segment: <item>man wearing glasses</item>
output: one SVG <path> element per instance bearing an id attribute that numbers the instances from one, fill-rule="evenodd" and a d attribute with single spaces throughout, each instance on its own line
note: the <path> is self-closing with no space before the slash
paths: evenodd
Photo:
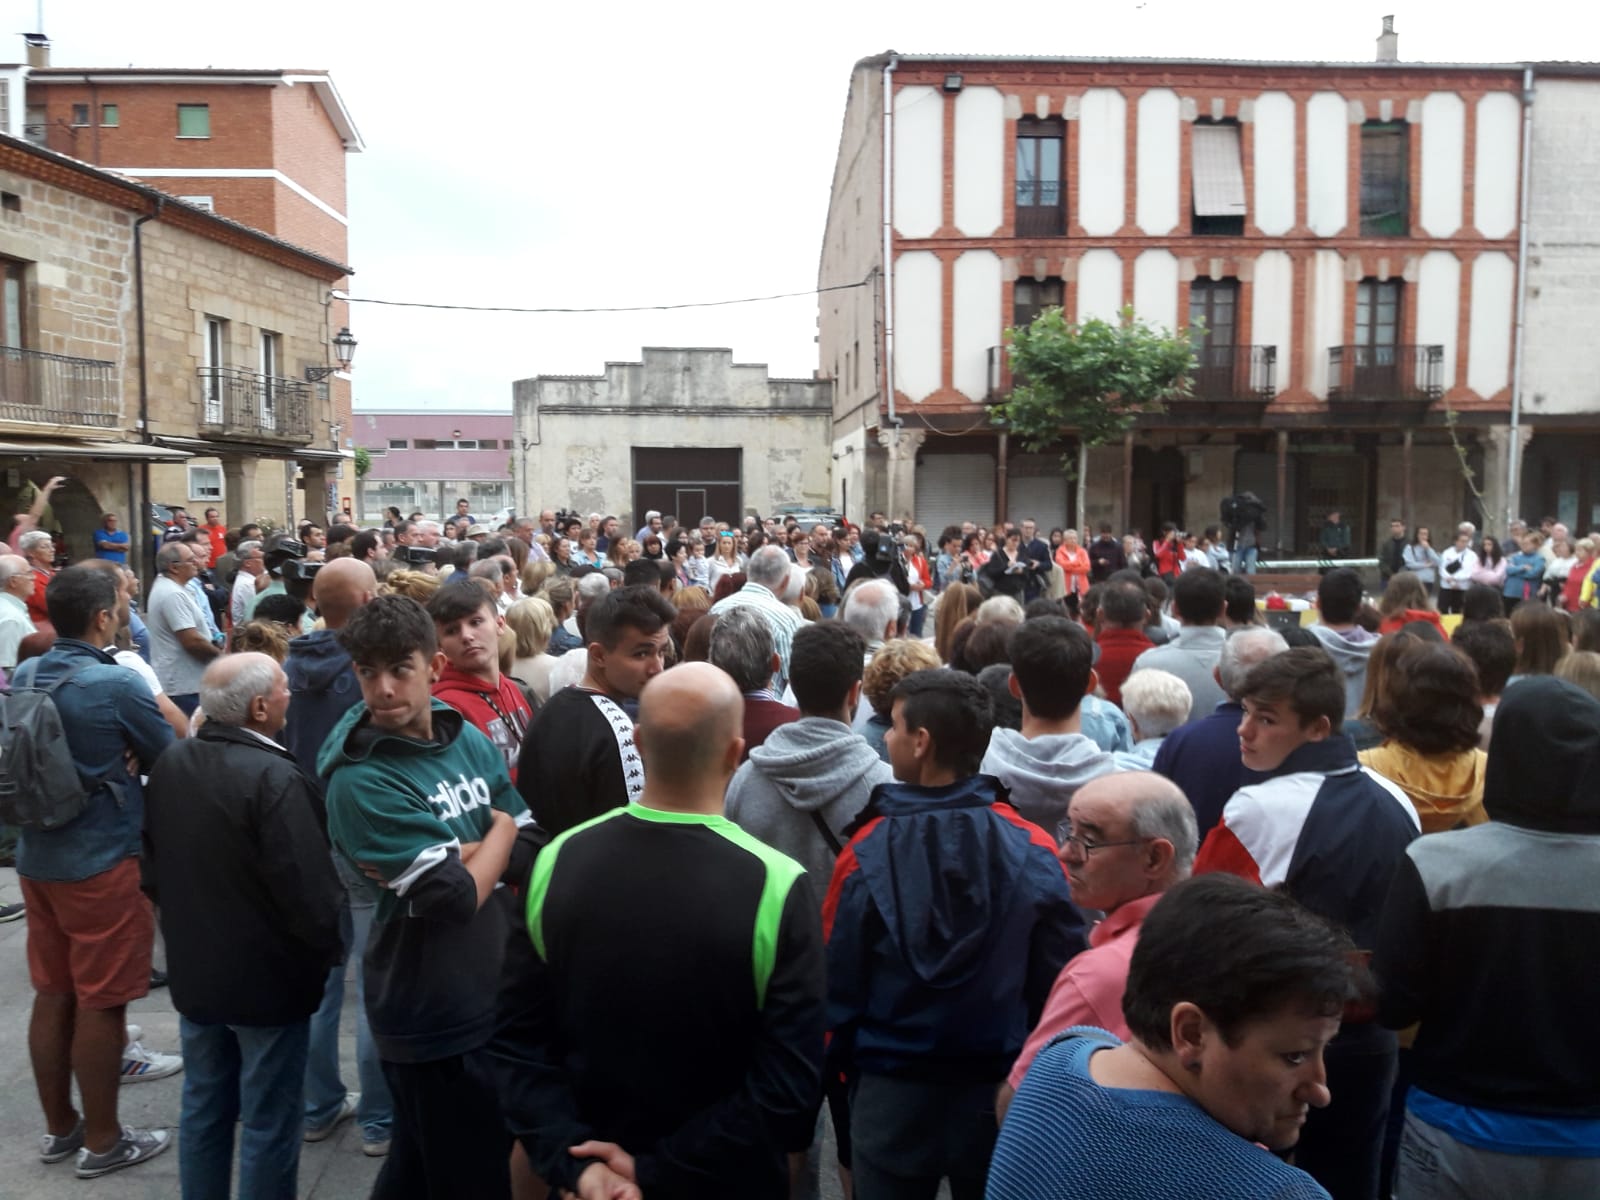
<path id="1" fill-rule="evenodd" d="M 265 554 L 263 542 L 257 540 L 251 540 L 240 544 L 237 550 L 237 570 L 231 590 L 229 610 L 232 627 L 236 628 L 247 621 L 250 607 L 260 587 L 259 578 L 265 570 L 264 562 Z"/>
<path id="2" fill-rule="evenodd" d="M 1126 1041 L 1130 1036 L 1122 1004 L 1131 959 L 1144 918 L 1166 890 L 1189 876 L 1198 843 L 1195 814 L 1183 792 L 1171 781 L 1147 771 L 1127 771 L 1096 778 L 1077 791 L 1057 832 L 1060 859 L 1066 868 L 1072 900 L 1081 908 L 1105 914 L 1089 934 L 1090 948 L 1067 962 L 1057 977 L 1042 1015 L 997 1096 L 996 1109 L 1001 1119 L 1035 1056 L 1057 1036 L 1076 1025 L 1106 1029 Z"/>
<path id="3" fill-rule="evenodd" d="M 155 559 L 159 575 L 151 589 L 146 620 L 151 646 L 152 665 L 165 691 L 181 711 L 190 716 L 197 706 L 200 678 L 207 664 L 220 653 L 218 646 L 207 637 L 205 620 L 187 586 L 197 576 L 204 562 L 200 547 L 175 540 L 162 546 Z"/>

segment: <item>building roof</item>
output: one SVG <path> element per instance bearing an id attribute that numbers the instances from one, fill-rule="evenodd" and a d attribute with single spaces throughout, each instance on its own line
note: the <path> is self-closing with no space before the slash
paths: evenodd
<path id="1" fill-rule="evenodd" d="M 331 282 L 354 273 L 351 267 L 239 222 L 185 202 L 171 194 L 105 168 L 98 167 L 22 139 L 0 134 L 0 164 L 135 212 L 147 212 L 168 223 Z"/>
<path id="2" fill-rule="evenodd" d="M 857 68 L 884 65 L 892 57 L 902 64 L 980 63 L 998 65 L 1014 64 L 1020 66 L 1103 66 L 1291 69 L 1480 71 L 1487 70 L 1521 71 L 1530 67 L 1538 73 L 1587 75 L 1600 73 L 1600 63 L 1567 61 L 1525 62 L 1468 62 L 1382 61 L 1375 60 L 1339 61 L 1155 57 L 1151 56 L 1059 56 L 1019 54 L 1009 55 L 962 53 L 905 53 L 887 51 L 858 60 Z"/>
<path id="3" fill-rule="evenodd" d="M 31 68 L 28 79 L 43 84 L 70 83 L 118 84 L 188 84 L 203 82 L 216 85 L 285 86 L 307 85 L 316 93 L 348 152 L 358 153 L 364 150 L 364 143 L 329 73 L 317 70 L 273 69 L 52 67 Z"/>

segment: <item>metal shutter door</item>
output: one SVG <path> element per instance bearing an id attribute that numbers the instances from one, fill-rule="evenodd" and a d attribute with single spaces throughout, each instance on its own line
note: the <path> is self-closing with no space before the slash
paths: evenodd
<path id="1" fill-rule="evenodd" d="M 1014 525 L 1029 517 L 1035 520 L 1040 536 L 1046 536 L 1051 529 L 1065 526 L 1069 505 L 1069 489 L 1060 454 L 1019 454 L 1011 459 L 1007 486 L 1008 518 Z"/>
<path id="2" fill-rule="evenodd" d="M 967 521 L 988 525 L 993 522 L 995 513 L 995 457 L 991 454 L 931 454 L 923 457 L 915 472 L 915 519 L 934 540 L 947 525 L 959 525 Z"/>

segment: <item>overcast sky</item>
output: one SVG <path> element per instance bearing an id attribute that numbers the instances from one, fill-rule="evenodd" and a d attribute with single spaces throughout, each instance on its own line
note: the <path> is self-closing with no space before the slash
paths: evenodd
<path id="1" fill-rule="evenodd" d="M 851 65 L 881 51 L 1370 60 L 1383 13 L 1394 12 L 1402 59 L 1444 61 L 1600 58 L 1600 8 L 1592 4 L 1528 0 L 1513 7 L 1474 0 L 1380 0 L 1368 6 L 1284 0 L 1105 0 L 1027 4 L 826 0 L 795 7 L 734 3 L 496 3 L 468 0 L 430 6 L 345 0 L 277 0 L 263 8 L 206 0 L 43 0 L 55 66 L 320 68 L 331 71 L 368 148 L 348 161 L 352 295 L 442 303 L 565 306 L 685 303 L 812 288 Z M 541 373 L 600 373 L 606 360 L 636 360 L 642 345 L 731 346 L 738 361 L 767 362 L 776 377 L 813 374 L 816 302 L 807 297 L 727 308 L 639 314 L 492 315 L 353 306 L 358 407 L 509 407 L 512 380 Z M 6 33 L 34 28 L 36 0 L 0 0 Z M 0 58 L 21 57 L 20 38 Z"/>

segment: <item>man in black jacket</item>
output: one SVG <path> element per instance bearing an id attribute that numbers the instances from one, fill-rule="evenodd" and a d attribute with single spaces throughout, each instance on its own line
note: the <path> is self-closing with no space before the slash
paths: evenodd
<path id="1" fill-rule="evenodd" d="M 227 1196 L 236 1119 L 240 1120 L 240 1192 L 244 1195 L 294 1195 L 303 1127 L 302 1095 L 311 1015 L 319 1006 L 327 973 L 341 952 L 339 917 L 344 894 L 317 818 L 316 788 L 274 738 L 284 726 L 290 695 L 285 672 L 267 655 L 246 652 L 221 658 L 208 667 L 199 686 L 205 721 L 196 737 L 176 744 L 158 760 L 149 778 L 143 839 L 143 887 L 157 905 L 168 952 L 169 987 L 180 1018 L 186 1068 L 180 1124 L 180 1174 L 184 1195 Z"/>
<path id="2" fill-rule="evenodd" d="M 732 680 L 710 664 L 688 663 L 653 679 L 642 692 L 637 737 L 649 773 L 637 801 L 569 830 L 549 845 L 536 861 L 525 906 L 526 937 L 514 938 L 501 995 L 499 1029 L 490 1044 L 505 1118 L 541 1178 L 566 1194 L 623 1200 L 787 1200 L 784 1152 L 805 1149 L 820 1096 L 823 1047 L 823 954 L 817 904 L 799 864 L 748 835 L 723 816 L 723 794 L 742 752 L 742 700 Z"/>

